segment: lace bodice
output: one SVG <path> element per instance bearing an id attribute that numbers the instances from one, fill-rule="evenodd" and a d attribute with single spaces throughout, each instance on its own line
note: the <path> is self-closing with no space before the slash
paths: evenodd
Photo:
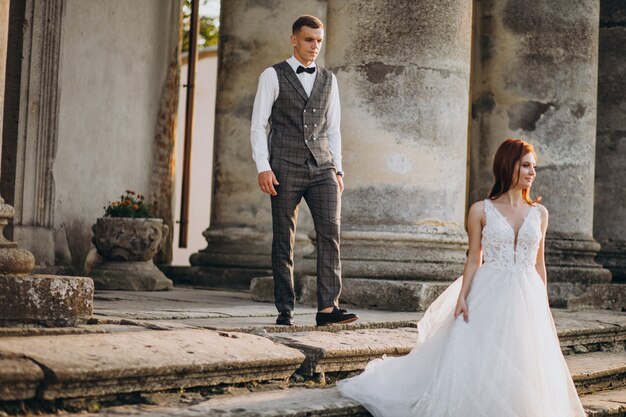
<path id="1" fill-rule="evenodd" d="M 484 203 L 485 207 L 486 223 L 483 229 L 481 241 L 485 263 L 498 269 L 514 271 L 523 270 L 530 270 L 535 267 L 537 254 L 542 236 L 541 227 L 541 215 L 536 205 L 531 207 L 519 230 L 517 240 L 517 244 L 515 248 L 515 232 L 507 220 L 494 206 L 488 198 Z"/>

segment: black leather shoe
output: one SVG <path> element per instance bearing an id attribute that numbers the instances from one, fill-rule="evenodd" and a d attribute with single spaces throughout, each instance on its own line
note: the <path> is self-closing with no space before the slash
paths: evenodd
<path id="1" fill-rule="evenodd" d="M 290 326 L 294 325 L 294 322 L 293 313 L 287 312 L 282 312 L 284 313 L 280 313 L 276 320 L 276 324 L 279 325 L 283 325 Z"/>
<path id="2" fill-rule="evenodd" d="M 359 318 L 356 314 L 352 313 L 348 313 L 345 309 L 341 309 L 335 306 L 333 312 L 326 313 L 318 312 L 316 315 L 316 322 L 318 326 L 321 326 L 335 324 L 343 324 L 350 323 L 355 321 Z"/>

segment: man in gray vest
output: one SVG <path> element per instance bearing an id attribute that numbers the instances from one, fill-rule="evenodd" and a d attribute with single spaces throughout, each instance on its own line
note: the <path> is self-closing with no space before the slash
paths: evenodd
<path id="1" fill-rule="evenodd" d="M 329 71 L 315 65 L 324 37 L 324 25 L 317 17 L 303 15 L 293 23 L 291 39 L 293 57 L 264 70 L 260 77 L 251 122 L 251 140 L 254 160 L 257 165 L 259 189 L 271 196 L 273 228 L 272 262 L 273 268 L 275 303 L 279 313 L 276 323 L 280 325 L 293 325 L 293 311 L 296 303 L 293 280 L 293 250 L 298 209 L 303 196 L 310 208 L 317 236 L 317 284 L 318 312 L 316 316 L 317 325 L 347 323 L 357 320 L 357 316 L 337 307 L 341 288 L 341 271 L 339 251 L 340 199 L 343 188 L 343 174 L 341 162 L 340 111 L 336 77 Z"/>

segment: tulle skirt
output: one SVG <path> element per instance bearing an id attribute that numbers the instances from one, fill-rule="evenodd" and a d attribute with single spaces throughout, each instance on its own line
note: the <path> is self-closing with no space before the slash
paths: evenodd
<path id="1" fill-rule="evenodd" d="M 431 305 L 418 325 L 419 334 L 416 345 L 408 355 L 401 357 L 386 357 L 372 361 L 361 375 L 338 382 L 338 388 L 342 394 L 359 402 L 377 417 L 586 417 L 561 351 L 553 319 L 549 308 L 545 286 L 536 271 L 502 271 L 485 264 L 476 272 L 468 298 L 469 322 L 464 321 L 462 315 L 454 320 L 453 314 L 462 283 L 460 277 Z"/>

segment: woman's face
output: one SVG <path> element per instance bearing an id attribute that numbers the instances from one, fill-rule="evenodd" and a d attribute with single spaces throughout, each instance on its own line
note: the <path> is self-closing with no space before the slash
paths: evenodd
<path id="1" fill-rule="evenodd" d="M 515 188 L 522 188 L 520 189 L 530 188 L 536 176 L 536 164 L 535 157 L 533 153 L 528 153 L 524 155 L 520 161 L 516 162 L 515 167 L 513 180 L 513 184 L 515 184 Z"/>

